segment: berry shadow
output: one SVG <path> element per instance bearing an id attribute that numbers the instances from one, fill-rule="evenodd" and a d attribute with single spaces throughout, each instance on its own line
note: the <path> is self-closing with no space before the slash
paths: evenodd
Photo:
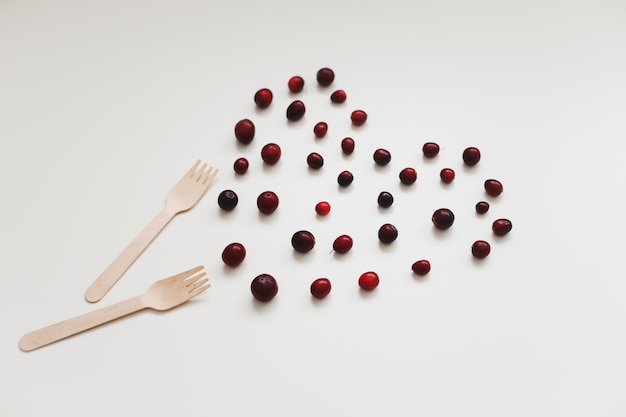
<path id="1" fill-rule="evenodd" d="M 273 307 L 275 303 L 273 299 L 269 301 L 260 301 L 253 297 L 252 296 L 251 303 L 252 303 L 252 307 L 255 311 L 256 312 L 261 313 L 265 313 L 270 311 L 275 307 Z"/>
<path id="2" fill-rule="evenodd" d="M 378 244 L 379 249 L 383 252 L 386 253 L 391 253 L 395 250 L 397 245 L 394 244 L 394 242 L 388 243 L 384 243 L 379 241 Z"/>
<path id="3" fill-rule="evenodd" d="M 371 290 L 366 290 L 362 288 L 359 288 L 359 294 L 361 298 L 366 299 L 370 299 L 377 296 L 376 293 L 377 293 L 377 289 Z"/>
<path id="4" fill-rule="evenodd" d="M 448 229 L 443 230 L 433 226 L 431 230 L 432 233 L 434 237 L 438 240 L 444 241 L 443 240 L 451 238 L 452 234 L 452 230 Z"/>
<path id="5" fill-rule="evenodd" d="M 257 215 L 259 221 L 264 224 L 272 224 L 278 221 L 278 217 L 280 217 L 275 213 L 279 210 L 278 209 L 274 212 L 269 214 L 261 213 L 263 212 L 258 212 Z"/>

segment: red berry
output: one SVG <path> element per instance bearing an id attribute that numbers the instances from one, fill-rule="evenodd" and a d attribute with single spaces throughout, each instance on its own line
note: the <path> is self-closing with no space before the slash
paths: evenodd
<path id="1" fill-rule="evenodd" d="M 304 86 L 304 80 L 302 77 L 298 76 L 294 76 L 290 78 L 288 82 L 288 86 L 289 90 L 293 93 L 297 93 L 301 92 Z"/>
<path id="2" fill-rule="evenodd" d="M 257 206 L 260 212 L 266 214 L 270 214 L 274 212 L 277 208 L 279 204 L 279 198 L 274 192 L 270 191 L 265 191 L 260 194 L 257 199 Z"/>
<path id="3" fill-rule="evenodd" d="M 477 164 L 480 160 L 481 156 L 479 149 L 475 147 L 469 147 L 464 150 L 464 151 L 462 155 L 463 160 L 465 164 L 469 166 L 473 166 Z"/>
<path id="4" fill-rule="evenodd" d="M 335 75 L 332 69 L 328 68 L 321 68 L 317 73 L 316 77 L 319 84 L 325 87 L 329 86 L 334 81 Z"/>
<path id="5" fill-rule="evenodd" d="M 333 243 L 333 250 L 338 253 L 343 254 L 347 253 L 351 249 L 353 245 L 353 239 L 348 235 L 343 234 L 336 238 Z"/>
<path id="6" fill-rule="evenodd" d="M 347 100 L 347 96 L 344 90 L 337 90 L 331 94 L 330 98 L 332 103 L 343 103 Z"/>
<path id="7" fill-rule="evenodd" d="M 362 126 L 367 120 L 367 113 L 362 110 L 354 110 L 351 115 L 351 119 L 352 123 L 356 126 Z"/>
<path id="8" fill-rule="evenodd" d="M 276 164 L 279 160 L 281 156 L 281 150 L 280 146 L 274 143 L 270 143 L 263 146 L 261 152 L 261 156 L 264 162 L 270 165 Z"/>
<path id="9" fill-rule="evenodd" d="M 243 119 L 236 123 L 234 131 L 236 139 L 243 144 L 249 144 L 253 140 L 255 133 L 255 125 L 251 120 L 247 119 Z"/>
<path id="10" fill-rule="evenodd" d="M 443 183 L 449 184 L 453 181 L 455 177 L 455 173 L 453 169 L 447 168 L 445 168 L 440 171 L 440 177 Z"/>
<path id="11" fill-rule="evenodd" d="M 365 290 L 370 291 L 374 289 L 378 286 L 380 281 L 377 273 L 370 271 L 362 274 L 359 278 L 358 283 L 361 288 Z"/>
<path id="12" fill-rule="evenodd" d="M 455 217 L 452 211 L 446 208 L 441 208 L 436 210 L 433 214 L 432 219 L 433 224 L 438 228 L 444 230 L 450 228 L 454 222 Z"/>
<path id="13" fill-rule="evenodd" d="M 310 290 L 312 295 L 316 298 L 321 299 L 325 297 L 330 293 L 331 289 L 331 281 L 326 278 L 318 278 L 311 283 Z"/>
<path id="14" fill-rule="evenodd" d="M 276 295 L 278 291 L 278 286 L 277 282 L 274 277 L 268 274 L 261 274 L 254 278 L 251 284 L 251 290 L 252 294 L 257 300 L 265 302 L 272 300 Z"/>
<path id="15" fill-rule="evenodd" d="M 402 184 L 407 185 L 409 185 L 414 184 L 417 178 L 417 173 L 415 169 L 408 167 L 402 170 L 399 175 L 400 180 Z"/>
<path id="16" fill-rule="evenodd" d="M 379 148 L 374 152 L 373 157 L 374 160 L 377 165 L 383 166 L 387 165 L 390 161 L 391 159 L 391 155 L 389 151 L 385 149 Z"/>
<path id="17" fill-rule="evenodd" d="M 344 154 L 348 155 L 353 153 L 355 147 L 355 143 L 353 139 L 349 137 L 347 137 L 342 140 L 341 145 L 342 150 Z"/>
<path id="18" fill-rule="evenodd" d="M 322 216 L 326 216 L 330 212 L 331 208 L 330 204 L 327 202 L 323 201 L 316 204 L 315 209 L 316 213 Z"/>
<path id="19" fill-rule="evenodd" d="M 338 179 L 337 180 L 339 185 L 343 187 L 347 187 L 348 186 L 352 183 L 354 178 L 352 173 L 346 170 L 344 170 L 338 175 Z"/>
<path id="20" fill-rule="evenodd" d="M 431 267 L 430 262 L 427 260 L 418 260 L 412 264 L 412 269 L 414 273 L 421 276 L 425 275 L 430 271 Z"/>
<path id="21" fill-rule="evenodd" d="M 494 221 L 492 225 L 492 231 L 498 236 L 503 236 L 509 233 L 512 229 L 512 225 L 511 221 L 507 219 L 502 218 Z"/>
<path id="22" fill-rule="evenodd" d="M 230 190 L 224 190 L 218 195 L 218 199 L 217 201 L 220 208 L 226 211 L 231 211 L 237 206 L 238 202 L 238 196 L 234 191 Z"/>
<path id="23" fill-rule="evenodd" d="M 389 244 L 396 240 L 398 233 L 398 229 L 393 225 L 388 223 L 383 225 L 379 228 L 378 235 L 379 240 L 383 243 Z"/>
<path id="24" fill-rule="evenodd" d="M 394 199 L 391 193 L 384 191 L 379 194 L 379 195 L 377 199 L 378 205 L 381 207 L 386 208 L 390 207 L 393 203 Z"/>
<path id="25" fill-rule="evenodd" d="M 489 179 L 485 181 L 484 186 L 486 192 L 491 196 L 496 197 L 500 195 L 503 191 L 503 186 L 501 182 L 497 180 L 493 179 Z"/>
<path id="26" fill-rule="evenodd" d="M 307 156 L 307 163 L 310 168 L 316 170 L 321 168 L 324 164 L 324 160 L 322 156 L 318 153 L 315 152 L 311 153 Z"/>
<path id="27" fill-rule="evenodd" d="M 246 254 L 246 250 L 244 246 L 240 243 L 231 243 L 225 247 L 222 253 L 222 259 L 225 264 L 231 267 L 235 267 L 241 264 L 245 258 Z"/>
<path id="28" fill-rule="evenodd" d="M 491 248 L 489 243 L 483 240 L 478 240 L 473 243 L 473 244 L 471 248 L 472 253 L 474 257 L 479 258 L 484 258 L 489 255 Z"/>
<path id="29" fill-rule="evenodd" d="M 484 201 L 481 201 L 477 203 L 475 207 L 477 213 L 480 214 L 485 214 L 489 210 L 490 206 L 488 202 Z"/>
<path id="30" fill-rule="evenodd" d="M 317 138 L 321 138 L 325 136 L 326 135 L 328 130 L 328 126 L 326 122 L 318 122 L 314 127 L 313 132 L 314 130 L 314 133 Z"/>
<path id="31" fill-rule="evenodd" d="M 438 144 L 433 142 L 426 142 L 423 146 L 422 150 L 425 157 L 428 158 L 433 158 L 439 154 L 440 148 Z"/>
<path id="32" fill-rule="evenodd" d="M 291 243 L 293 248 L 297 251 L 303 253 L 309 252 L 315 245 L 315 239 L 314 235 L 310 232 L 305 230 L 302 230 L 297 232 L 292 235 Z"/>
<path id="33" fill-rule="evenodd" d="M 273 94 L 272 91 L 266 88 L 262 88 L 255 93 L 254 100 L 255 102 L 258 107 L 264 109 L 268 107 L 271 103 L 273 98 Z"/>
<path id="34" fill-rule="evenodd" d="M 242 157 L 240 158 L 239 158 L 235 161 L 233 166 L 234 170 L 237 174 L 242 175 L 246 173 L 249 167 L 249 163 L 247 159 Z"/>
<path id="35" fill-rule="evenodd" d="M 306 110 L 304 103 L 300 100 L 296 100 L 291 103 L 288 107 L 286 111 L 286 118 L 292 121 L 297 121 L 301 119 L 304 115 Z"/>

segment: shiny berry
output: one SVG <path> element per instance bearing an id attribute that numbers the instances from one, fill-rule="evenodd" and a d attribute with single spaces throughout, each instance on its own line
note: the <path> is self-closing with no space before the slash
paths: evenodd
<path id="1" fill-rule="evenodd" d="M 241 264 L 245 258 L 246 254 L 246 250 L 244 246 L 240 243 L 234 242 L 236 243 L 231 243 L 225 247 L 222 253 L 222 259 L 225 264 L 231 267 L 235 267 Z"/>
<path id="2" fill-rule="evenodd" d="M 478 214 L 483 214 L 487 213 L 490 207 L 489 203 L 485 201 L 481 201 L 476 204 L 475 209 Z"/>
<path id="3" fill-rule="evenodd" d="M 325 216 L 329 214 L 331 207 L 329 203 L 324 201 L 323 201 L 316 204 L 315 209 L 316 213 L 321 216 Z"/>
<path id="4" fill-rule="evenodd" d="M 249 163 L 247 159 L 242 157 L 240 158 L 239 158 L 234 162 L 233 167 L 234 170 L 237 174 L 242 175 L 246 173 L 249 167 Z"/>
<path id="5" fill-rule="evenodd" d="M 370 271 L 362 274 L 359 278 L 358 283 L 361 288 L 365 290 L 370 291 L 374 289 L 378 286 L 380 281 L 377 273 Z"/>
<path id="6" fill-rule="evenodd" d="M 417 178 L 417 173 L 415 169 L 408 167 L 402 170 L 399 175 L 399 178 L 402 184 L 407 185 L 409 185 L 414 184 Z"/>
<path id="7" fill-rule="evenodd" d="M 254 278 L 251 284 L 251 291 L 254 298 L 260 301 L 266 302 L 272 300 L 276 295 L 278 291 L 278 284 L 274 277 L 268 274 L 261 274 Z"/>
<path id="8" fill-rule="evenodd" d="M 489 179 L 485 181 L 484 186 L 485 191 L 491 196 L 496 197 L 500 195 L 503 191 L 503 186 L 501 182 L 497 180 L 493 179 Z"/>
<path id="9" fill-rule="evenodd" d="M 479 258 L 484 258 L 489 255 L 491 248 L 489 243 L 483 240 L 478 240 L 473 243 L 473 244 L 471 248 L 471 251 L 474 257 Z"/>
<path id="10" fill-rule="evenodd" d="M 349 137 L 347 137 L 342 140 L 341 145 L 342 150 L 344 154 L 348 155 L 353 153 L 355 147 L 355 143 L 353 139 Z"/>
<path id="11" fill-rule="evenodd" d="M 434 142 L 427 142 L 422 146 L 422 151 L 425 157 L 428 158 L 433 158 L 437 156 L 440 150 L 440 148 L 438 144 Z"/>
<path id="12" fill-rule="evenodd" d="M 481 156 L 479 149 L 475 147 L 467 147 L 463 152 L 462 157 L 465 164 L 469 166 L 473 166 L 477 164 L 480 160 Z"/>
<path id="13" fill-rule="evenodd" d="M 330 98 L 332 103 L 343 103 L 347 100 L 347 96 L 344 90 L 337 90 L 331 94 Z"/>
<path id="14" fill-rule="evenodd" d="M 297 121 L 301 119 L 304 115 L 306 110 L 305 106 L 303 102 L 299 100 L 295 100 L 287 107 L 286 114 L 287 119 L 291 121 Z"/>
<path id="15" fill-rule="evenodd" d="M 315 245 L 315 239 L 314 235 L 310 232 L 305 230 L 302 230 L 297 232 L 292 235 L 291 243 L 293 248 L 297 251 L 303 253 L 309 252 Z"/>
<path id="16" fill-rule="evenodd" d="M 440 171 L 440 175 L 441 181 L 447 184 L 449 184 L 454 181 L 455 175 L 455 171 L 449 168 L 445 168 Z"/>
<path id="17" fill-rule="evenodd" d="M 273 165 L 277 163 L 280 159 L 281 155 L 281 150 L 280 146 L 274 143 L 270 143 L 265 145 L 264 145 L 261 151 L 261 156 L 263 161 L 269 165 Z"/>
<path id="18" fill-rule="evenodd" d="M 378 237 L 381 242 L 386 244 L 391 243 L 397 239 L 398 235 L 398 229 L 393 225 L 388 223 L 381 226 L 378 231 Z"/>
<path id="19" fill-rule="evenodd" d="M 237 206 L 238 202 L 238 196 L 234 191 L 230 190 L 224 190 L 218 195 L 218 199 L 217 201 L 220 208 L 227 211 L 231 211 Z"/>
<path id="20" fill-rule="evenodd" d="M 310 153 L 307 157 L 307 163 L 310 168 L 316 170 L 321 168 L 324 164 L 324 160 L 323 158 L 319 153 L 313 152 L 314 153 Z"/>
<path id="21" fill-rule="evenodd" d="M 236 139 L 243 144 L 249 144 L 253 140 L 255 133 L 255 125 L 251 120 L 247 119 L 243 119 L 236 123 L 234 131 Z"/>
<path id="22" fill-rule="evenodd" d="M 316 77 L 317 80 L 320 85 L 326 87 L 332 84 L 333 80 L 334 82 L 335 75 L 333 70 L 329 68 L 322 68 L 317 72 Z"/>
<path id="23" fill-rule="evenodd" d="M 353 239 L 348 235 L 343 234 L 336 238 L 333 243 L 333 250 L 338 253 L 343 254 L 347 253 L 353 246 Z"/>
<path id="24" fill-rule="evenodd" d="M 412 271 L 416 274 L 421 276 L 425 275 L 430 271 L 431 267 L 430 262 L 427 260 L 418 260 L 412 264 Z"/>
<path id="25" fill-rule="evenodd" d="M 318 278 L 312 282 L 310 287 L 310 291 L 313 297 L 320 299 L 325 298 L 330 292 L 332 288 L 330 280 L 326 278 Z"/>
<path id="26" fill-rule="evenodd" d="M 391 159 L 391 155 L 389 151 L 385 149 L 380 148 L 374 151 L 373 158 L 374 160 L 377 165 L 383 166 L 387 165 L 390 161 Z"/>
<path id="27" fill-rule="evenodd" d="M 302 77 L 298 76 L 294 76 L 290 78 L 288 82 L 288 86 L 289 90 L 293 93 L 297 93 L 301 92 L 304 86 L 304 80 Z"/>
<path id="28" fill-rule="evenodd" d="M 314 135 L 318 138 L 322 138 L 327 134 L 328 128 L 328 124 L 325 122 L 318 122 L 314 127 L 313 132 L 314 130 Z"/>
<path id="29" fill-rule="evenodd" d="M 435 226 L 440 229 L 444 230 L 450 228 L 454 222 L 455 217 L 452 211 L 446 208 L 440 208 L 435 211 L 432 216 L 432 221 Z"/>
<path id="30" fill-rule="evenodd" d="M 509 233 L 512 229 L 512 225 L 511 221 L 503 218 L 495 220 L 492 224 L 492 232 L 498 236 L 503 236 Z"/>
<path id="31" fill-rule="evenodd" d="M 273 99 L 273 94 L 271 90 L 266 88 L 262 88 L 255 93 L 254 100 L 258 107 L 264 109 L 268 107 L 271 103 Z"/>
<path id="32" fill-rule="evenodd" d="M 390 192 L 382 191 L 378 196 L 377 201 L 379 206 L 384 208 L 388 208 L 389 207 L 393 204 L 394 200 L 393 196 Z"/>
<path id="33" fill-rule="evenodd" d="M 356 126 L 362 126 L 367 120 L 367 114 L 365 111 L 361 110 L 356 110 L 351 113 L 351 119 L 352 123 Z"/>
<path id="34" fill-rule="evenodd" d="M 353 181 L 354 178 L 352 173 L 346 170 L 343 170 L 338 176 L 337 181 L 340 186 L 345 187 L 349 186 Z"/>
<path id="35" fill-rule="evenodd" d="M 264 214 L 270 214 L 274 212 L 277 208 L 279 204 L 279 198 L 274 192 L 270 191 L 265 191 L 260 194 L 257 199 L 257 206 L 260 212 Z"/>

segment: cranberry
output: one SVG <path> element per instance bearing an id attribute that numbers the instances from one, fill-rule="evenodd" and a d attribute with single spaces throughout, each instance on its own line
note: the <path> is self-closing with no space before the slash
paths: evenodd
<path id="1" fill-rule="evenodd" d="M 263 146 L 261 152 L 261 156 L 264 162 L 268 164 L 268 165 L 272 165 L 276 164 L 279 160 L 281 156 L 281 150 L 280 146 L 274 143 L 270 143 Z"/>
<path id="2" fill-rule="evenodd" d="M 412 264 L 412 271 L 416 274 L 421 276 L 425 275 L 430 271 L 431 267 L 430 262 L 427 260 L 418 260 Z"/>
<path id="3" fill-rule="evenodd" d="M 304 80 L 302 77 L 298 76 L 294 76 L 290 78 L 288 82 L 288 86 L 289 90 L 293 93 L 297 93 L 301 92 L 304 86 Z"/>
<path id="4" fill-rule="evenodd" d="M 292 235 L 291 243 L 293 248 L 297 251 L 303 253 L 310 252 L 308 251 L 312 250 L 315 244 L 315 239 L 314 235 L 310 232 L 305 230 L 302 230 L 297 232 Z"/>
<path id="5" fill-rule="evenodd" d="M 488 202 L 484 201 L 481 201 L 476 204 L 475 209 L 478 214 L 485 214 L 489 210 L 490 206 Z"/>
<path id="6" fill-rule="evenodd" d="M 314 130 L 314 135 L 318 138 L 322 138 L 326 135 L 328 130 L 328 126 L 326 122 L 318 122 L 314 127 L 313 132 Z"/>
<path id="7" fill-rule="evenodd" d="M 337 253 L 344 254 L 346 253 L 352 248 L 353 244 L 353 239 L 348 235 L 343 234 L 345 235 L 341 235 L 334 240 L 333 245 L 333 250 L 337 252 Z"/>
<path id="8" fill-rule="evenodd" d="M 367 114 L 365 111 L 361 110 L 354 110 L 351 115 L 351 119 L 352 123 L 356 126 L 362 126 L 367 120 Z"/>
<path id="9" fill-rule="evenodd" d="M 453 169 L 449 168 L 445 168 L 440 171 L 440 177 L 443 183 L 449 184 L 454 181 L 455 176 L 455 172 Z"/>
<path id="10" fill-rule="evenodd" d="M 398 229 L 393 225 L 388 223 L 382 225 L 379 229 L 378 233 L 378 237 L 381 242 L 386 244 L 391 243 L 397 239 L 398 233 Z"/>
<path id="11" fill-rule="evenodd" d="M 422 151 L 425 157 L 428 158 L 433 158 L 439 154 L 440 148 L 438 144 L 434 142 L 427 142 L 422 146 Z"/>
<path id="12" fill-rule="evenodd" d="M 498 236 L 503 236 L 509 233 L 512 229 L 512 224 L 510 220 L 503 218 L 494 221 L 492 225 L 492 231 Z"/>
<path id="13" fill-rule="evenodd" d="M 469 147 L 464 150 L 464 151 L 462 155 L 463 160 L 465 164 L 469 166 L 473 166 L 477 164 L 480 160 L 481 156 L 479 149 L 475 147 Z"/>
<path id="14" fill-rule="evenodd" d="M 306 110 L 304 103 L 300 100 L 296 100 L 291 103 L 288 107 L 286 111 L 286 117 L 291 121 L 297 121 L 301 119 L 304 115 Z"/>
<path id="15" fill-rule="evenodd" d="M 217 201 L 220 208 L 227 211 L 231 211 L 237 206 L 238 202 L 238 196 L 234 191 L 230 190 L 224 190 L 218 195 L 218 199 Z"/>
<path id="16" fill-rule="evenodd" d="M 415 169 L 408 167 L 402 170 L 399 175 L 400 180 L 402 184 L 407 185 L 409 185 L 414 184 L 417 178 L 417 173 Z"/>
<path id="17" fill-rule="evenodd" d="M 443 230 L 447 229 L 451 227 L 454 221 L 455 217 L 452 211 L 446 208 L 441 208 L 436 210 L 433 214 L 432 219 L 433 224 L 438 228 Z"/>
<path id="18" fill-rule="evenodd" d="M 479 258 L 484 258 L 489 255 L 491 248 L 489 243 L 483 240 L 478 240 L 473 243 L 473 244 L 471 248 L 472 253 L 474 257 Z"/>
<path id="19" fill-rule="evenodd" d="M 274 277 L 268 274 L 261 274 L 255 277 L 251 283 L 251 291 L 254 298 L 260 301 L 266 302 L 272 300 L 276 295 L 278 291 L 278 286 L 277 282 Z"/>
<path id="20" fill-rule="evenodd" d="M 393 196 L 390 192 L 382 191 L 378 196 L 377 202 L 380 207 L 387 208 L 391 206 L 393 204 L 394 200 Z"/>
<path id="21" fill-rule="evenodd" d="M 501 182 L 497 180 L 493 179 L 489 179 L 485 181 L 484 186 L 486 192 L 491 196 L 497 197 L 498 196 L 503 192 L 503 186 Z"/>
<path id="22" fill-rule="evenodd" d="M 262 88 L 255 93 L 254 100 L 255 102 L 258 107 L 264 109 L 268 107 L 271 103 L 273 98 L 273 94 L 271 90 L 267 88 Z"/>
<path id="23" fill-rule="evenodd" d="M 314 153 L 310 153 L 307 157 L 307 163 L 310 168 L 316 170 L 321 168 L 324 164 L 324 160 L 322 156 L 318 153 L 312 152 Z"/>
<path id="24" fill-rule="evenodd" d="M 372 271 L 369 271 L 362 274 L 359 278 L 358 283 L 361 288 L 365 290 L 370 291 L 374 289 L 378 286 L 380 281 L 378 274 Z"/>
<path id="25" fill-rule="evenodd" d="M 344 90 L 337 90 L 331 94 L 330 98 L 332 103 L 343 103 L 347 100 L 347 96 Z"/>
<path id="26" fill-rule="evenodd" d="M 243 144 L 249 144 L 253 140 L 255 133 L 255 125 L 251 120 L 247 119 L 243 119 L 236 123 L 234 131 L 236 139 Z"/>
<path id="27" fill-rule="evenodd" d="M 339 185 L 343 187 L 347 187 L 348 186 L 352 183 L 354 178 L 352 173 L 346 170 L 344 170 L 338 175 L 338 179 L 337 180 Z"/>
<path id="28" fill-rule="evenodd" d="M 315 210 L 318 215 L 325 216 L 330 213 L 331 208 L 330 204 L 327 202 L 324 201 L 317 203 L 315 207 Z"/>
<path id="29" fill-rule="evenodd" d="M 245 258 L 246 254 L 246 250 L 244 246 L 240 243 L 231 243 L 225 247 L 222 253 L 222 259 L 225 264 L 231 267 L 235 267 L 241 264 Z"/>
<path id="30" fill-rule="evenodd" d="M 242 157 L 240 158 L 239 158 L 235 161 L 233 166 L 234 170 L 237 174 L 242 175 L 246 173 L 249 167 L 249 163 L 247 159 Z"/>
<path id="31" fill-rule="evenodd" d="M 383 166 L 387 165 L 390 161 L 391 159 L 391 155 L 389 151 L 385 149 L 379 148 L 374 152 L 373 157 L 374 160 L 377 165 Z"/>
<path id="32" fill-rule="evenodd" d="M 353 139 L 349 137 L 347 137 L 342 140 L 341 145 L 342 150 L 344 154 L 348 155 L 353 153 L 355 147 L 355 143 Z"/>
<path id="33" fill-rule="evenodd" d="M 321 68 L 317 73 L 316 77 L 319 84 L 325 87 L 331 85 L 334 80 L 335 76 L 334 72 L 332 69 L 328 68 Z"/>
<path id="34" fill-rule="evenodd" d="M 311 283 L 310 290 L 313 297 L 320 299 L 325 298 L 329 294 L 331 290 L 331 281 L 326 278 L 318 278 Z"/>
<path id="35" fill-rule="evenodd" d="M 270 214 L 274 212 L 277 208 L 279 204 L 279 198 L 274 192 L 270 191 L 265 191 L 260 194 L 257 199 L 257 206 L 260 212 L 266 214 Z"/>

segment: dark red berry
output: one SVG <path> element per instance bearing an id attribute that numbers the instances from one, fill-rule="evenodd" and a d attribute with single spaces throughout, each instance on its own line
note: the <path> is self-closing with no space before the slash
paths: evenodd
<path id="1" fill-rule="evenodd" d="M 352 173 L 346 170 L 344 170 L 338 175 L 338 179 L 337 180 L 339 185 L 343 187 L 347 187 L 348 186 L 352 183 L 354 178 Z"/>
<path id="2" fill-rule="evenodd" d="M 247 119 L 243 119 L 236 123 L 234 131 L 236 139 L 243 144 L 249 144 L 253 140 L 255 133 L 255 125 L 251 120 Z"/>
<path id="3" fill-rule="evenodd" d="M 326 87 L 332 84 L 333 80 L 334 82 L 335 75 L 332 69 L 328 68 L 321 68 L 317 73 L 316 78 L 317 80 L 320 85 Z"/>
<path id="4" fill-rule="evenodd" d="M 414 184 L 417 178 L 417 173 L 415 169 L 413 168 L 407 167 L 402 170 L 399 175 L 400 180 L 402 184 L 407 185 L 409 185 Z"/>
<path id="5" fill-rule="evenodd" d="M 490 207 L 489 203 L 485 201 L 481 201 L 476 204 L 475 209 L 478 214 L 483 214 L 487 213 Z"/>
<path id="6" fill-rule="evenodd" d="M 367 120 L 367 114 L 365 111 L 361 110 L 354 110 L 351 115 L 351 119 L 352 123 L 356 126 L 362 126 Z"/>
<path id="7" fill-rule="evenodd" d="M 358 283 L 361 288 L 365 290 L 370 291 L 374 289 L 378 286 L 380 281 L 378 274 L 372 271 L 369 271 L 362 274 L 359 278 Z"/>
<path id="8" fill-rule="evenodd" d="M 311 294 L 316 298 L 321 299 L 325 297 L 330 293 L 331 289 L 331 283 L 329 279 L 325 278 L 318 278 L 311 283 L 310 290 Z"/>
<path id="9" fill-rule="evenodd" d="M 315 239 L 314 235 L 310 232 L 305 230 L 302 230 L 297 232 L 292 235 L 291 243 L 293 248 L 297 251 L 303 253 L 309 252 L 315 245 Z"/>
<path id="10" fill-rule="evenodd" d="M 348 155 L 353 153 L 355 147 L 355 143 L 353 139 L 349 137 L 347 137 L 342 140 L 341 145 L 342 150 L 344 154 Z"/>
<path id="11" fill-rule="evenodd" d="M 230 190 L 224 190 L 218 195 L 218 199 L 217 201 L 220 208 L 227 211 L 231 211 L 237 206 L 238 202 L 238 196 L 234 191 Z"/>
<path id="12" fill-rule="evenodd" d="M 315 210 L 318 215 L 325 216 L 330 213 L 331 208 L 330 204 L 327 202 L 324 201 L 317 203 L 315 207 Z"/>
<path id="13" fill-rule="evenodd" d="M 485 181 L 484 186 L 486 192 L 491 196 L 496 197 L 500 195 L 503 191 L 503 186 L 501 182 L 497 180 L 493 179 L 489 179 Z"/>
<path id="14" fill-rule="evenodd" d="M 318 153 L 315 152 L 311 153 L 307 156 L 307 162 L 308 166 L 312 169 L 319 169 L 324 165 L 324 161 L 323 157 Z"/>
<path id="15" fill-rule="evenodd" d="M 389 151 L 385 149 L 380 148 L 374 151 L 373 158 L 374 160 L 377 165 L 383 166 L 387 165 L 390 161 L 391 159 L 391 155 Z"/>
<path id="16" fill-rule="evenodd" d="M 447 168 L 445 168 L 440 171 L 440 177 L 443 183 L 449 184 L 453 181 L 455 177 L 455 173 L 453 169 Z"/>
<path id="17" fill-rule="evenodd" d="M 353 244 L 353 239 L 348 235 L 343 234 L 345 235 L 341 235 L 334 240 L 333 245 L 333 250 L 337 252 L 337 253 L 344 254 L 346 253 L 352 248 Z"/>
<path id="18" fill-rule="evenodd" d="M 439 154 L 440 148 L 438 144 L 433 142 L 426 142 L 423 146 L 422 151 L 425 157 L 428 158 L 433 158 Z"/>
<path id="19" fill-rule="evenodd" d="M 268 274 L 261 274 L 254 278 L 251 284 L 251 291 L 254 298 L 260 301 L 266 302 L 272 300 L 276 295 L 278 291 L 278 284 L 274 277 Z"/>
<path id="20" fill-rule="evenodd" d="M 430 262 L 427 260 L 418 260 L 412 264 L 412 271 L 416 274 L 421 276 L 425 275 L 430 271 L 431 267 Z"/>
<path id="21" fill-rule="evenodd" d="M 246 250 L 244 246 L 240 243 L 234 242 L 236 243 L 231 243 L 225 247 L 222 253 L 222 259 L 225 264 L 231 267 L 235 267 L 241 264 L 245 258 L 246 254 Z"/>
<path id="22" fill-rule="evenodd" d="M 301 92 L 304 86 L 304 80 L 302 77 L 298 76 L 294 76 L 290 78 L 288 82 L 288 86 L 289 90 L 293 93 L 297 93 Z"/>
<path id="23" fill-rule="evenodd" d="M 246 173 L 249 167 L 249 163 L 247 159 L 242 157 L 236 160 L 233 165 L 234 170 L 237 174 L 242 175 Z"/>
<path id="24" fill-rule="evenodd" d="M 260 212 L 266 214 L 270 214 L 274 212 L 277 208 L 279 204 L 279 198 L 274 192 L 270 191 L 265 191 L 260 194 L 257 199 L 257 206 Z"/>
<path id="25" fill-rule="evenodd" d="M 464 150 L 464 151 L 462 155 L 463 160 L 465 164 L 469 166 L 473 166 L 477 164 L 480 160 L 481 156 L 479 149 L 475 147 L 469 147 Z"/>
<path id="26" fill-rule="evenodd" d="M 331 94 L 330 98 L 332 103 L 343 103 L 347 100 L 347 96 L 344 90 L 337 90 Z"/>
<path id="27" fill-rule="evenodd" d="M 281 150 L 280 146 L 274 143 L 270 143 L 265 145 L 264 145 L 261 151 L 261 156 L 264 162 L 269 165 L 273 165 L 277 163 L 280 159 L 281 155 Z"/>
<path id="28" fill-rule="evenodd" d="M 262 88 L 255 93 L 254 100 L 258 107 L 264 109 L 268 107 L 271 103 L 273 99 L 273 94 L 271 90 L 267 88 Z"/>
<path id="29" fill-rule="evenodd" d="M 512 225 L 511 221 L 507 219 L 502 218 L 494 221 L 492 225 L 492 231 L 498 236 L 503 236 L 509 233 L 512 229 Z"/>
<path id="30" fill-rule="evenodd" d="M 472 253 L 474 257 L 479 258 L 484 258 L 489 255 L 491 248 L 489 243 L 483 240 L 478 240 L 473 243 L 473 244 L 471 248 Z"/>
<path id="31" fill-rule="evenodd" d="M 326 135 L 328 130 L 328 126 L 326 122 L 318 122 L 314 127 L 313 132 L 314 130 L 314 135 L 318 138 L 322 138 Z"/>
<path id="32" fill-rule="evenodd" d="M 433 214 L 432 219 L 433 224 L 438 228 L 444 230 L 449 228 L 453 225 L 455 217 L 452 211 L 446 208 L 441 208 L 436 210 Z"/>
<path id="33" fill-rule="evenodd" d="M 381 242 L 386 244 L 391 243 L 397 239 L 398 235 L 398 229 L 393 225 L 388 223 L 381 226 L 378 231 L 378 237 Z"/>
<path id="34" fill-rule="evenodd" d="M 384 191 L 378 195 L 377 201 L 379 206 L 384 208 L 388 208 L 389 207 L 393 204 L 394 200 L 394 199 L 391 193 Z"/>
<path id="35" fill-rule="evenodd" d="M 300 100 L 296 100 L 291 103 L 288 107 L 286 111 L 286 117 L 291 121 L 297 121 L 301 119 L 304 115 L 306 110 L 304 103 Z"/>

